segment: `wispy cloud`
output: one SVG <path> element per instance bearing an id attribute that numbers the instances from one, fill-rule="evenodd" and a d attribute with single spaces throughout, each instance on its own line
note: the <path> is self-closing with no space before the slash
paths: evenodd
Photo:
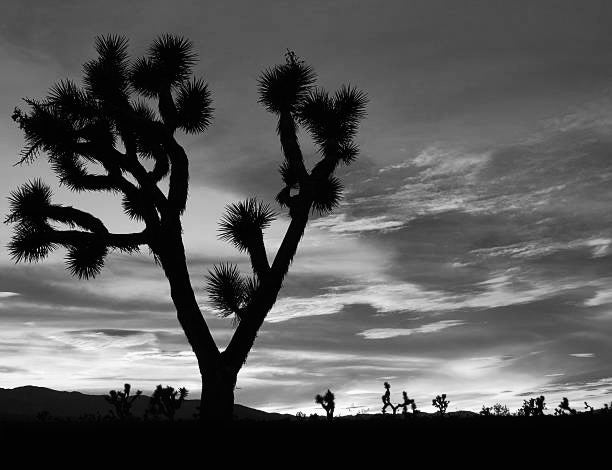
<path id="1" fill-rule="evenodd" d="M 441 321 L 427 324 L 414 328 L 378 328 L 370 329 L 357 333 L 359 335 L 371 340 L 376 339 L 385 339 L 403 336 L 409 336 L 414 334 L 435 333 L 451 327 L 462 325 L 466 322 L 454 320 L 443 320 Z"/>
<path id="2" fill-rule="evenodd" d="M 17 296 L 20 294 L 13 292 L 0 292 L 0 299 L 3 298 L 7 298 Z"/>
<path id="3" fill-rule="evenodd" d="M 437 290 L 429 290 L 413 283 L 403 283 L 390 281 L 365 285 L 346 285 L 330 288 L 331 292 L 307 298 L 287 297 L 280 299 L 269 314 L 267 321 L 274 323 L 307 316 L 330 315 L 338 312 L 347 305 L 364 304 L 370 305 L 380 312 L 400 312 L 404 311 L 425 312 L 441 312 L 468 309 L 494 308 L 531 302 L 585 286 L 578 282 L 556 283 L 523 279 L 515 268 L 505 272 L 495 274 L 489 279 L 478 284 L 472 293 L 455 294 Z"/>

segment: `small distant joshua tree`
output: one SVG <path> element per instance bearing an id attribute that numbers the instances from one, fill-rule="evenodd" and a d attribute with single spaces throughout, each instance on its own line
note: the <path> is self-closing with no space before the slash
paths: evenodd
<path id="1" fill-rule="evenodd" d="M 131 408 L 134 402 L 142 395 L 142 391 L 137 390 L 135 394 L 131 395 L 131 384 L 126 383 L 123 390 L 110 390 L 108 395 L 104 397 L 107 402 L 113 405 L 115 412 L 111 411 L 111 413 L 121 420 L 126 420 L 132 418 Z"/>
<path id="2" fill-rule="evenodd" d="M 390 385 L 388 382 L 384 382 L 385 392 L 381 398 L 383 403 L 382 414 L 386 414 L 388 406 L 392 409 L 394 415 L 396 414 L 397 408 L 396 406 L 391 403 L 390 393 Z"/>
<path id="3" fill-rule="evenodd" d="M 585 401 L 584 403 L 585 407 L 585 410 L 590 413 L 592 413 L 594 412 L 594 408 L 591 406 Z"/>
<path id="4" fill-rule="evenodd" d="M 507 406 L 500 403 L 496 403 L 493 407 L 493 414 L 496 416 L 509 416 L 510 412 Z"/>
<path id="5" fill-rule="evenodd" d="M 482 409 L 479 414 L 483 416 L 509 416 L 510 412 L 507 406 L 500 404 L 502 403 L 497 403 L 492 407 L 487 407 L 483 405 Z"/>
<path id="6" fill-rule="evenodd" d="M 559 405 L 555 410 L 555 415 L 565 415 L 567 414 L 574 415 L 576 414 L 576 410 L 570 407 L 568 398 L 567 397 L 563 397 L 563 398 Z"/>
<path id="7" fill-rule="evenodd" d="M 543 416 L 546 408 L 545 398 L 542 394 L 541 396 L 527 400 L 524 400 L 523 406 L 518 410 L 517 415 L 522 416 Z"/>
<path id="8" fill-rule="evenodd" d="M 332 421 L 335 408 L 335 395 L 328 389 L 324 395 L 317 394 L 315 398 L 315 403 L 320 404 L 326 412 L 328 421 Z"/>
<path id="9" fill-rule="evenodd" d="M 160 383 L 156 388 L 150 399 L 149 406 L 147 414 L 155 417 L 164 416 L 169 420 L 173 421 L 176 413 L 180 408 L 188 394 L 188 390 L 183 387 L 176 390 L 171 386 L 163 387 Z"/>
<path id="10" fill-rule="evenodd" d="M 446 394 L 441 394 L 443 395 L 437 395 L 432 401 L 432 405 L 436 408 L 438 409 L 438 413 L 441 415 L 445 414 L 449 404 L 450 404 L 450 401 L 446 400 Z"/>
<path id="11" fill-rule="evenodd" d="M 398 405 L 402 408 L 402 414 L 405 416 L 409 415 L 408 414 L 408 407 L 410 406 L 413 415 L 417 412 L 417 406 L 415 400 L 409 398 L 406 391 L 402 392 L 403 397 L 403 401 L 402 403 Z"/>
<path id="12" fill-rule="evenodd" d="M 391 408 L 393 415 L 396 415 L 398 409 L 402 408 L 402 415 L 407 417 L 408 411 L 409 405 L 414 415 L 417 411 L 416 403 L 414 399 L 410 399 L 405 391 L 402 392 L 403 402 L 394 405 L 391 401 L 390 383 L 384 381 L 385 392 L 381 399 L 383 403 L 382 413 L 385 414 L 387 413 L 387 408 Z"/>

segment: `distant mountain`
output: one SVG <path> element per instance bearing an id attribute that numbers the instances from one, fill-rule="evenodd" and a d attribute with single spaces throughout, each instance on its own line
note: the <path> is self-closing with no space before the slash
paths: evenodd
<path id="1" fill-rule="evenodd" d="M 65 418 L 76 418 L 88 414 L 96 415 L 100 413 L 104 417 L 113 407 L 106 401 L 103 395 L 91 395 L 78 392 L 59 391 L 43 387 L 25 386 L 11 389 L 0 388 L 0 420 L 35 420 L 38 413 L 45 411 L 52 417 Z M 290 415 L 271 413 L 236 404 L 234 408 L 234 415 L 236 419 L 248 419 L 262 421 L 278 420 L 293 417 Z M 186 400 L 176 416 L 177 419 L 192 419 L 200 400 Z M 149 401 L 149 397 L 144 395 L 135 401 L 133 409 L 133 415 L 142 417 Z"/>

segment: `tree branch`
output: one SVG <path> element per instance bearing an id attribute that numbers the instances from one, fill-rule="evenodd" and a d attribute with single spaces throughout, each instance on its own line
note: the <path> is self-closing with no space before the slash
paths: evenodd
<path id="1" fill-rule="evenodd" d="M 257 235 L 249 238 L 247 248 L 250 258 L 253 271 L 261 281 L 270 271 L 270 266 L 268 260 L 262 232 L 260 231 Z"/>
<path id="2" fill-rule="evenodd" d="M 100 243 L 110 248 L 117 249 L 124 251 L 133 251 L 142 245 L 148 244 L 148 238 L 146 229 L 140 232 L 130 233 L 95 233 L 77 230 L 50 230 L 44 233 L 49 242 L 67 247 L 94 242 Z"/>
<path id="3" fill-rule="evenodd" d="M 308 176 L 308 173 L 305 167 L 302 153 L 298 141 L 296 133 L 296 124 L 290 112 L 286 111 L 281 113 L 278 124 L 278 132 L 280 136 L 281 146 L 285 157 L 289 164 L 292 171 L 294 171 L 299 183 L 302 184 Z"/>

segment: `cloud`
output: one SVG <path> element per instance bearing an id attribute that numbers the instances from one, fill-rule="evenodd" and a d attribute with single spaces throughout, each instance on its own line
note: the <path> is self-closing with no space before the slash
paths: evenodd
<path id="1" fill-rule="evenodd" d="M 4 298 L 15 297 L 13 296 L 17 296 L 20 294 L 13 292 L 0 292 L 0 299 Z"/>
<path id="2" fill-rule="evenodd" d="M 125 331 L 119 334 L 117 330 L 82 330 L 78 331 L 70 331 L 49 335 L 48 338 L 82 351 L 97 351 L 101 349 L 115 348 L 120 349 L 135 347 L 139 347 L 156 342 L 156 338 L 154 334 L 147 332 Z"/>
<path id="3" fill-rule="evenodd" d="M 406 223 L 406 221 L 393 220 L 385 216 L 358 218 L 348 221 L 346 214 L 339 214 L 318 219 L 310 224 L 314 228 L 327 229 L 332 232 L 336 233 L 359 232 L 379 230 L 387 230 L 400 227 Z"/>
<path id="4" fill-rule="evenodd" d="M 596 356 L 592 353 L 571 353 L 570 356 L 578 358 L 592 358 Z"/>
<path id="5" fill-rule="evenodd" d="M 585 301 L 584 304 L 586 306 L 596 306 L 608 304 L 612 303 L 612 289 L 603 289 L 598 291 L 595 296 Z"/>
<path id="6" fill-rule="evenodd" d="M 455 326 L 463 325 L 466 322 L 454 320 L 443 320 L 441 321 L 427 324 L 414 328 L 378 328 L 370 329 L 357 333 L 358 335 L 362 336 L 366 339 L 385 339 L 403 336 L 409 336 L 414 334 L 433 333 Z"/>
<path id="7" fill-rule="evenodd" d="M 565 242 L 557 242 L 549 238 L 545 238 L 528 242 L 524 242 L 503 246 L 498 246 L 473 250 L 472 253 L 481 256 L 501 256 L 515 258 L 530 258 L 546 256 L 562 250 L 571 250 L 583 248 L 592 248 L 592 257 L 596 258 L 606 256 L 608 252 L 612 239 L 606 238 L 600 238 L 582 239 Z"/>
<path id="8" fill-rule="evenodd" d="M 442 291 L 425 289 L 416 284 L 389 281 L 377 283 L 357 285 L 342 285 L 331 288 L 329 293 L 306 298 L 286 297 L 279 299 L 267 317 L 268 322 L 280 322 L 302 317 L 334 314 L 340 311 L 344 306 L 358 304 L 370 305 L 382 313 L 407 311 L 431 313 L 471 309 L 493 308 L 532 302 L 582 287 L 582 283 L 568 282 L 563 284 L 523 279 L 515 268 L 499 273 L 494 273 L 492 277 L 480 283 L 473 291 L 463 294 L 455 294 Z"/>

